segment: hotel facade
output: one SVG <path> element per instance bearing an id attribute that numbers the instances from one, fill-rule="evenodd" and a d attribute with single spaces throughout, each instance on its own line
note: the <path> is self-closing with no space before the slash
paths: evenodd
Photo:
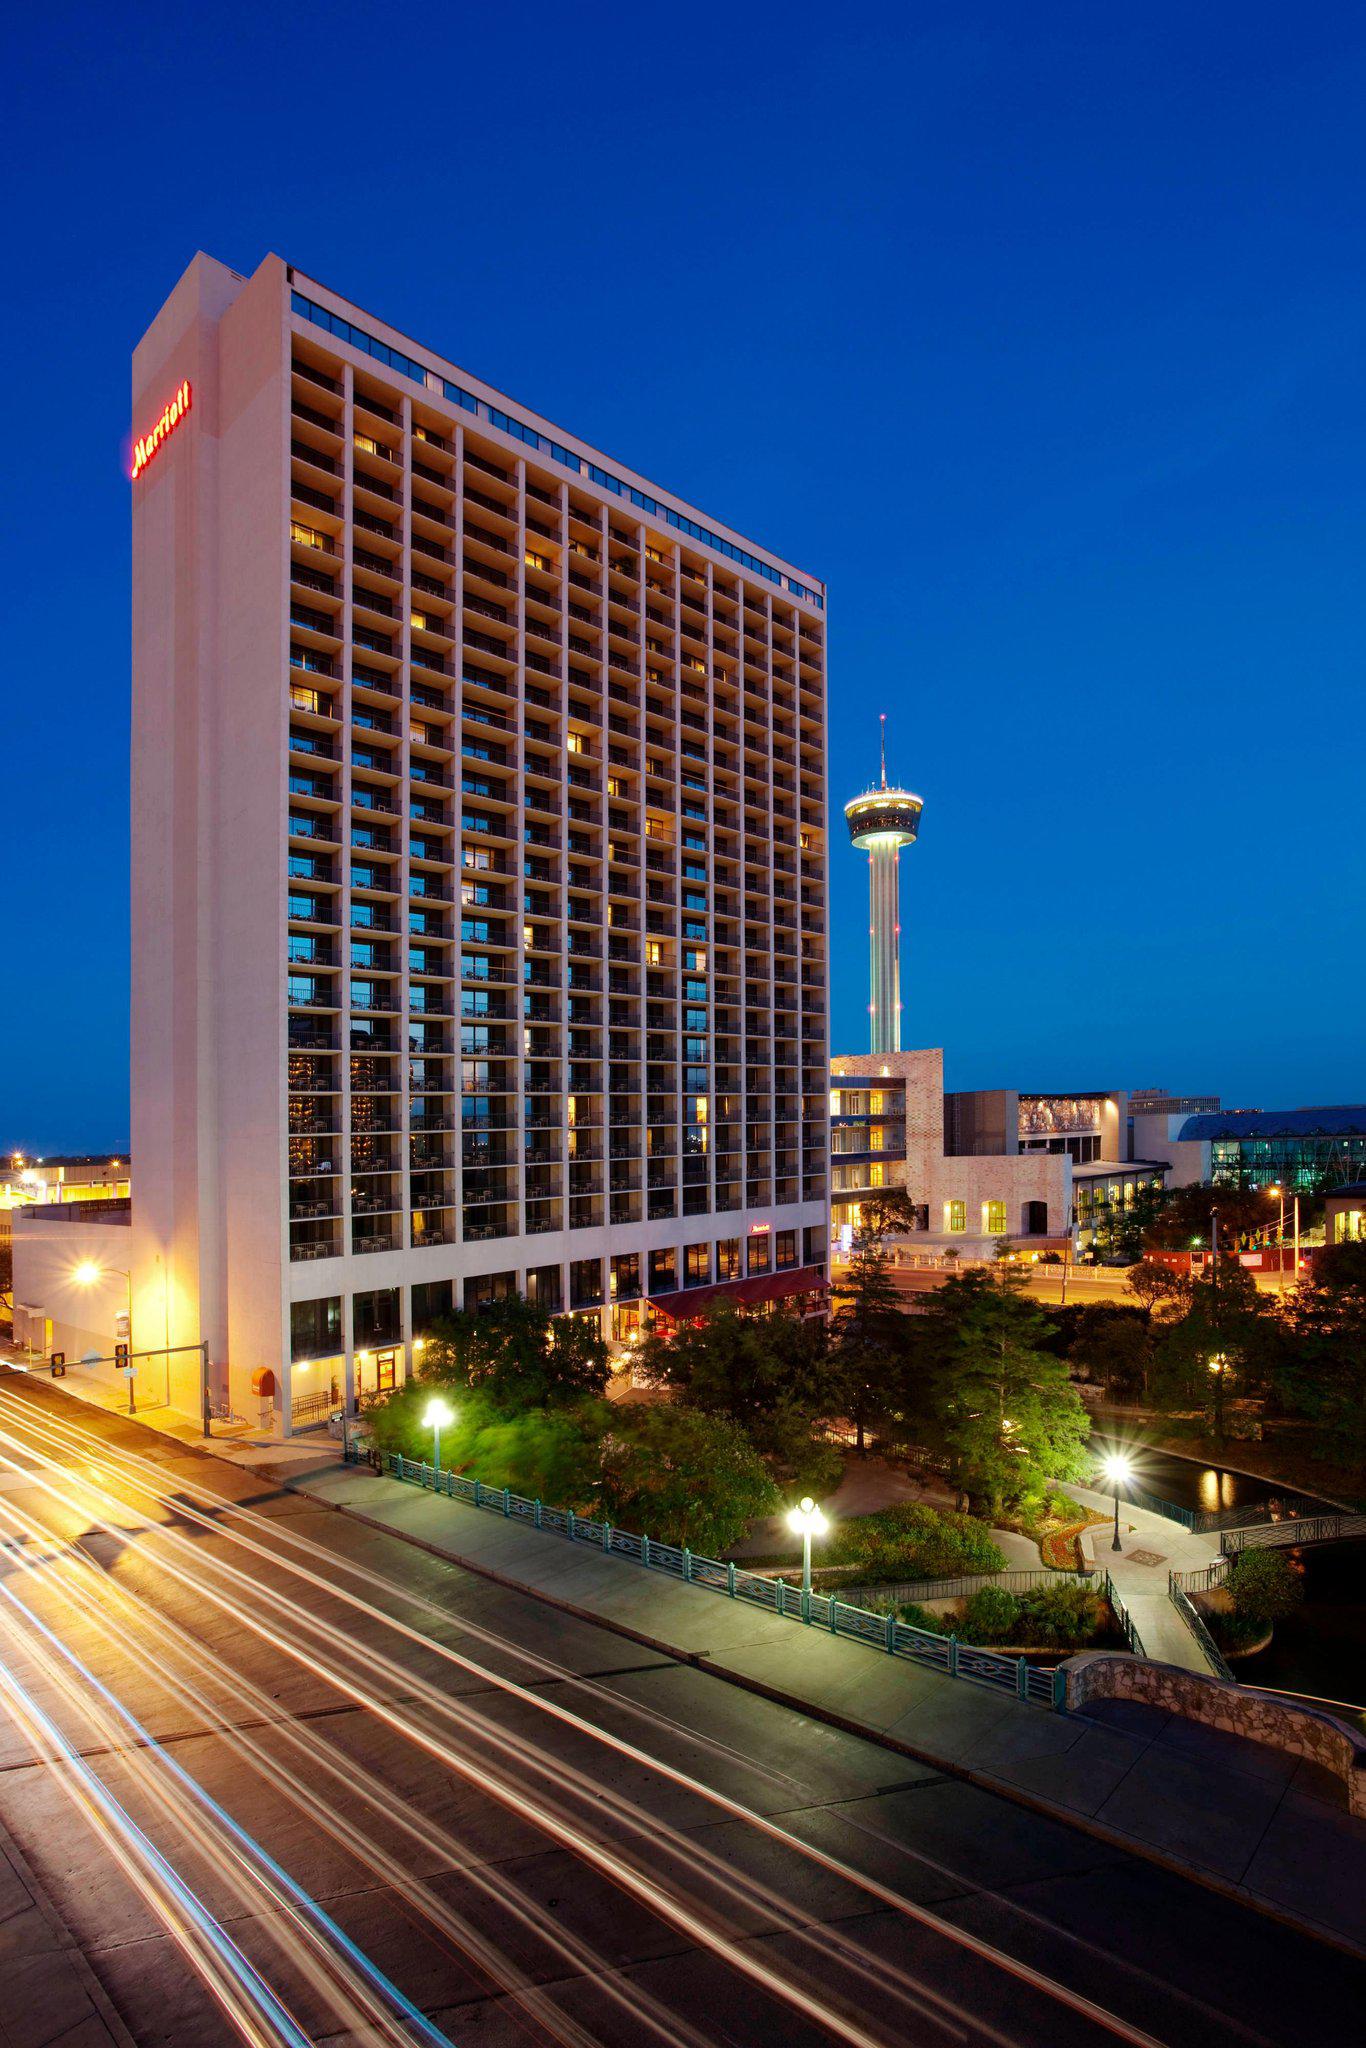
<path id="1" fill-rule="evenodd" d="M 270 256 L 249 279 L 199 255 L 136 348 L 133 378 L 132 1146 L 131 1313 L 184 1344 L 207 1340 L 212 1405 L 295 1429 L 405 1375 L 424 1332 L 441 1314 L 517 1290 L 552 1309 L 596 1314 L 626 1344 L 647 1314 L 681 1318 L 722 1288 L 745 1300 L 817 1294 L 825 1282 L 828 1186 L 826 626 L 824 586 Z"/>

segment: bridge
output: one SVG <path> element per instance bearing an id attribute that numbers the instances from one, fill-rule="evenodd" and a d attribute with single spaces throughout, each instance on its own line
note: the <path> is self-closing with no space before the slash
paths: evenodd
<path id="1" fill-rule="evenodd" d="M 1252 1548 L 1287 1547 L 1325 1543 L 1366 1536 L 1366 1514 L 1338 1514 L 1323 1516 L 1293 1516 L 1280 1521 L 1254 1524 L 1226 1529 L 1220 1534 L 1220 1549 L 1225 1558 Z"/>

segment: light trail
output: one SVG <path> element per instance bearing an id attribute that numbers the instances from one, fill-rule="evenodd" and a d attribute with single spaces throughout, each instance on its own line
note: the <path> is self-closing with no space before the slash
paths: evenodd
<path id="1" fill-rule="evenodd" d="M 250 2048 L 311 2048 L 309 2037 L 200 1900 L 4 1664 L 0 1662 L 0 1693 L 15 1725 L 25 1734 L 38 1760 L 48 1765 L 66 1797 L 161 1925 Z"/>
<path id="2" fill-rule="evenodd" d="M 462 1669 L 530 1704 L 540 1713 L 548 1713 L 596 1742 L 604 1742 L 631 1760 L 683 1787 L 746 1823 L 765 1832 L 797 1854 L 811 1860 L 892 1908 L 1035 1988 L 1126 2040 L 1147 2045 L 1152 2038 L 1062 1985 L 986 1944 L 926 1909 L 913 1906 L 909 1901 L 825 1852 L 814 1850 L 771 1820 L 615 1736 L 609 1734 L 570 1711 L 431 1640 L 391 1616 L 280 1555 L 277 1549 L 261 1544 L 226 1525 L 228 1516 L 269 1528 L 277 1540 L 283 1533 L 291 1547 L 320 1555 L 332 1569 L 340 1568 L 376 1581 L 379 1575 L 369 1574 L 296 1537 L 207 1489 L 201 1491 L 218 1503 L 222 1514 L 216 1518 L 204 1517 L 188 1506 L 184 1494 L 172 1496 L 143 1479 L 140 1463 L 118 1452 L 111 1458 L 108 1445 L 87 1431 L 41 1429 L 26 1412 L 23 1419 L 33 1434 L 58 1443 L 69 1455 L 73 1449 L 72 1437 L 93 1442 L 107 1470 L 114 1462 L 132 1468 L 118 1475 L 168 1513 L 196 1521 L 228 1540 L 256 1553 L 276 1569 L 282 1566 L 329 1598 L 342 1601 L 419 1645 L 424 1651 L 453 1662 Z M 356 1655 L 350 1642 L 330 1626 L 302 1613 L 295 1603 L 285 1602 L 288 1617 L 302 1622 L 311 1635 L 322 1635 L 332 1649 L 347 1655 Z M 729 1872 L 706 1868 L 707 1858 L 700 1858 L 694 1846 L 673 1841 L 672 1845 L 690 1867 L 734 1887 Z M 891 1988 L 920 2008 L 922 2018 L 929 2017 L 922 2004 L 927 1992 L 922 1986 L 888 1985 L 883 1966 L 875 1966 L 884 1992 Z M 215 1561 L 216 1568 L 241 1584 L 259 1601 L 263 1588 L 219 1559 Z M 784 1902 L 771 1895 L 756 1901 L 752 1895 L 740 1903 L 761 1903 L 792 1926 L 793 1916 Z M 385 1704 L 343 1678 L 340 1682 L 375 1713 L 388 1714 Z M 512 1745 L 518 1764 L 544 1774 L 543 1760 Z M 472 1723 L 468 1713 L 459 1716 L 465 1731 L 486 1742 L 492 1739 L 487 1726 Z M 261 1633 L 260 1621 L 231 1602 L 227 1606 L 237 1619 Z M 413 1689 L 413 1675 L 390 1664 L 387 1668 L 398 1686 Z M 161 1528 L 153 1532 L 162 1541 L 184 1545 L 188 1541 L 181 1533 Z M 846 1944 L 845 1960 L 862 1975 L 870 1968 L 867 1959 L 850 1953 Z M 267 1630 L 267 1639 L 284 1652 L 299 1658 L 297 1648 Z M 982 2031 L 982 2020 L 952 2008 L 954 2017 Z M 438 1711 L 449 1716 L 455 1711 L 445 1697 L 438 1694 L 433 1701 Z M 948 2016 L 946 2003 L 930 1993 L 933 2003 L 939 2007 L 936 2022 L 942 2025 Z M 318 1675 L 334 1685 L 340 1681 L 335 1669 L 320 1667 Z M 601 1804 L 602 1789 L 591 1782 L 581 1789 Z M 388 1595 L 405 1599 L 411 1598 L 382 1580 L 377 1581 Z M 19 1447 L 30 1455 L 43 1456 L 33 1445 L 20 1442 Z M 831 1944 L 828 1932 L 822 1942 L 822 1953 L 828 1957 Z M 633 1814 L 618 1815 L 629 1824 L 640 1825 Z M 432 1603 L 418 1601 L 446 1620 L 443 1610 L 432 1608 Z M 108 1499 L 112 1497 L 96 1485 L 92 1490 Z M 638 1888 L 642 1881 L 637 1872 L 630 1881 Z M 609 1695 L 615 1708 L 622 1704 L 616 1695 Z M 427 1740 L 425 1733 L 417 1739 L 409 1728 L 409 1739 Z M 695 1939 L 699 1931 L 694 1923 L 689 1930 Z M 829 2025 L 829 2013 L 820 2015 L 823 2024 Z M 203 1553 L 196 1553 L 197 1563 L 203 1567 Z M 563 1771 L 558 1778 L 562 1789 L 566 1785 Z M 274 1596 L 269 1596 L 277 1612 L 281 1610 Z M 521 1794 L 513 1795 L 524 1810 Z M 656 1838 L 660 1831 L 656 1824 L 652 1832 Z M 508 1739 L 500 1738 L 505 1751 Z M 209 1594 L 218 1602 L 221 1595 Z"/>
<path id="3" fill-rule="evenodd" d="M 292 1719 L 281 1721 L 276 1703 L 140 1596 L 115 1582 L 78 1549 L 40 1560 L 3 1541 L 0 1551 L 23 1571 L 54 1588 L 78 1616 L 90 1618 L 80 1586 L 67 1583 L 56 1567 L 67 1566 L 106 1602 L 111 1599 L 164 1639 L 196 1670 L 209 1669 L 244 1710 L 254 1714 L 302 1760 L 325 1775 L 342 1796 L 366 1804 L 377 1820 L 427 1854 L 441 1846 L 464 1881 L 482 1892 L 548 1945 L 561 1963 L 595 1979 L 636 2025 L 655 2033 L 672 2048 L 708 2048 L 703 2035 L 671 2018 L 647 1992 L 602 1970 L 599 1957 L 542 1910 L 528 1908 L 501 1873 L 467 1861 L 461 1844 L 437 1823 L 418 1824 L 370 1772 L 350 1758 L 340 1763 L 325 1742 Z M 592 2048 L 593 2039 L 426 1884 L 278 1763 L 241 1723 L 224 1726 L 214 1701 L 142 1640 L 135 1626 L 119 1625 L 102 1611 L 98 1624 L 129 1658 L 172 1697 L 198 1714 L 206 1730 L 232 1740 L 234 1753 L 245 1753 L 260 1776 L 437 1928 L 555 2038 L 574 2048 Z M 0 1515 L 30 1524 L 27 1534 L 47 1534 L 7 1503 L 0 1503 Z"/>
<path id="4" fill-rule="evenodd" d="M 416 2041 L 428 2048 L 452 2048 L 448 2039 L 392 1984 L 322 1909 L 138 1722 L 131 1712 L 6 1585 L 0 1582 L 24 1654 L 77 1713 L 90 1723 L 152 1803 L 232 1893 L 244 1914 L 257 1915 L 335 2019 L 370 2042 L 408 2048 Z M 132 1744 L 119 1735 L 120 1720 L 133 1732 Z M 174 1791 L 157 1777 L 158 1769 L 174 1780 Z"/>

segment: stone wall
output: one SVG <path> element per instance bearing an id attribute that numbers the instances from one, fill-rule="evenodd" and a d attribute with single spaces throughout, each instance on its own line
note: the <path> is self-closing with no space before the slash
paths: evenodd
<path id="1" fill-rule="evenodd" d="M 1350 1812 L 1366 1819 L 1366 1738 L 1347 1724 L 1317 1709 L 1295 1706 L 1231 1683 L 1142 1659 L 1092 1651 L 1063 1663 L 1066 1710 L 1073 1713 L 1094 1699 L 1131 1699 L 1316 1762 L 1343 1779 Z"/>

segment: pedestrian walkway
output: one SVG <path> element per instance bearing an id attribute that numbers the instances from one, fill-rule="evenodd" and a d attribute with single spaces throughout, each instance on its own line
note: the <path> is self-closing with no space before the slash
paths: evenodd
<path id="1" fill-rule="evenodd" d="M 1134 1702 L 1102 1701 L 1074 1716 L 1046 1711 L 711 1592 L 659 1577 L 628 1562 L 356 1467 L 329 1465 L 287 1480 L 300 1492 L 502 1581 L 604 1623 L 725 1678 L 892 1745 L 1171 1865 L 1366 1953 L 1366 1825 L 1348 1815 L 1341 1780 L 1301 1759 Z"/>
<path id="2" fill-rule="evenodd" d="M 1148 1510 L 1120 1501 L 1120 1552 L 1113 1551 L 1113 1522 L 1095 1525 L 1089 1533 L 1097 1567 L 1108 1571 L 1149 1658 L 1209 1676 L 1215 1670 L 1201 1644 L 1168 1596 L 1168 1571 L 1196 1572 L 1219 1560 L 1219 1536 L 1193 1533 L 1178 1523 Z M 1113 1512 L 1113 1497 L 1082 1486 L 1067 1483 L 1061 1490 L 1081 1505 L 1099 1512 Z"/>

